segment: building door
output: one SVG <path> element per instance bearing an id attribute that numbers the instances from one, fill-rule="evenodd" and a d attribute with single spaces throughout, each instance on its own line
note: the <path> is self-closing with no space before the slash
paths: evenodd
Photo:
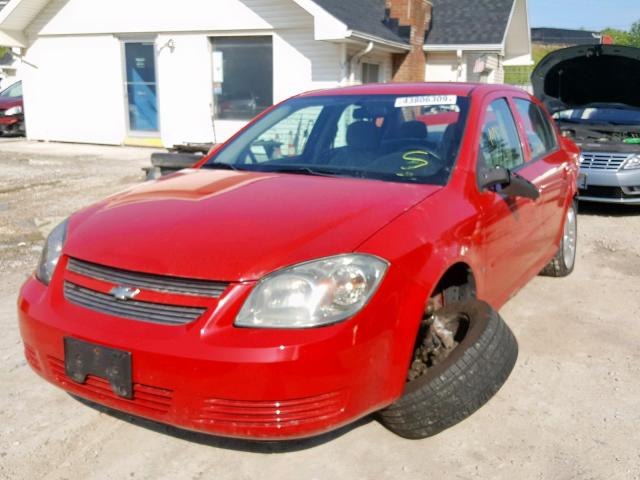
<path id="1" fill-rule="evenodd" d="M 155 46 L 153 42 L 128 42 L 124 43 L 126 86 L 129 132 L 134 135 L 139 134 L 155 134 L 159 131 L 158 118 L 155 55 Z"/>

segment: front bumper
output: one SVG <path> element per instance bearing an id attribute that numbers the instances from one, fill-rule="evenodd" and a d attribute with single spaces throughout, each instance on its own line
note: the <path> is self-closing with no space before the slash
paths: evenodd
<path id="1" fill-rule="evenodd" d="M 231 285 L 213 309 L 191 324 L 180 326 L 166 326 L 113 317 L 69 303 L 63 298 L 60 275 L 47 287 L 32 277 L 24 284 L 19 299 L 19 322 L 27 359 L 32 368 L 45 379 L 73 394 L 112 408 L 182 428 L 231 437 L 259 439 L 282 439 L 312 436 L 340 427 L 387 405 L 401 394 L 412 345 L 398 340 L 407 337 L 403 329 L 412 327 L 406 322 L 399 326 L 398 319 L 410 315 L 421 315 L 419 302 L 411 302 L 411 287 L 406 287 L 402 301 L 392 292 L 402 277 L 390 268 L 377 294 L 360 314 L 348 321 L 328 327 L 308 330 L 263 330 L 234 328 L 232 322 L 252 286 L 245 284 Z M 75 383 L 65 374 L 63 340 L 65 335 L 132 353 L 133 400 L 114 395 L 108 381 L 91 375 L 84 384 Z"/>
<path id="2" fill-rule="evenodd" d="M 630 170 L 605 170 L 587 169 L 581 168 L 580 173 L 586 175 L 586 188 L 579 189 L 579 200 L 583 201 L 609 203 L 640 205 L 640 169 Z"/>

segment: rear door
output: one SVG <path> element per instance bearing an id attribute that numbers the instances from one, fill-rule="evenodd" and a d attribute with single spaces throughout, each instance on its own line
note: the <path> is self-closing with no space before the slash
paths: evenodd
<path id="1" fill-rule="evenodd" d="M 529 98 L 516 96 L 512 99 L 520 126 L 521 135 L 525 140 L 529 158 L 527 164 L 527 178 L 537 186 L 541 194 L 538 211 L 540 228 L 538 232 L 541 253 L 551 253 L 556 251 L 558 238 L 564 217 L 564 209 L 566 202 L 569 177 L 569 159 L 566 154 L 561 148 L 555 130 L 543 109 Z"/>
<path id="2" fill-rule="evenodd" d="M 536 200 L 519 197 L 510 197 L 497 190 L 479 190 L 478 201 L 481 213 L 482 243 L 485 268 L 485 297 L 495 305 L 502 305 L 531 275 L 533 264 L 539 259 L 537 230 L 539 223 Z M 484 116 L 481 122 L 477 168 L 478 178 L 487 169 L 502 167 L 518 173 L 527 178 L 531 177 L 526 160 L 527 151 L 521 140 L 518 128 L 508 98 L 493 94 L 485 100 Z"/>

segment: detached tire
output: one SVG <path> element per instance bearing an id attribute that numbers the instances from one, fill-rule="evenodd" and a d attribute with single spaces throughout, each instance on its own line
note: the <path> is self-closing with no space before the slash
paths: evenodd
<path id="1" fill-rule="evenodd" d="M 563 228 L 563 234 L 559 250 L 551 261 L 544 268 L 539 274 L 543 276 L 560 277 L 565 277 L 571 274 L 574 270 L 577 252 L 577 202 L 574 200 L 568 209 L 565 218 Z"/>
<path id="2" fill-rule="evenodd" d="M 393 432 L 407 439 L 420 439 L 432 436 L 458 423 L 480 408 L 501 388 L 515 365 L 518 352 L 517 342 L 511 331 L 498 314 L 485 302 L 474 300 L 452 304 L 438 311 L 436 315 L 442 318 L 455 315 L 467 320 L 466 334 L 444 360 L 430 368 L 422 375 L 406 384 L 403 394 L 397 401 L 379 413 L 380 423 Z"/>

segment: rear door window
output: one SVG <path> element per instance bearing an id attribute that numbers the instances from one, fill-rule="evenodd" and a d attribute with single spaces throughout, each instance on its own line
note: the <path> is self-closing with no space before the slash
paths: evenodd
<path id="1" fill-rule="evenodd" d="M 491 103 L 486 112 L 480 139 L 479 170 L 500 167 L 511 169 L 517 168 L 524 163 L 524 158 L 517 127 L 506 99 L 500 99 Z"/>
<path id="2" fill-rule="evenodd" d="M 555 150 L 558 145 L 555 132 L 546 115 L 540 107 L 534 103 L 528 100 L 520 98 L 515 98 L 514 102 L 524 125 L 527 137 L 527 141 L 531 150 L 532 159 L 536 159 L 546 155 Z"/>

